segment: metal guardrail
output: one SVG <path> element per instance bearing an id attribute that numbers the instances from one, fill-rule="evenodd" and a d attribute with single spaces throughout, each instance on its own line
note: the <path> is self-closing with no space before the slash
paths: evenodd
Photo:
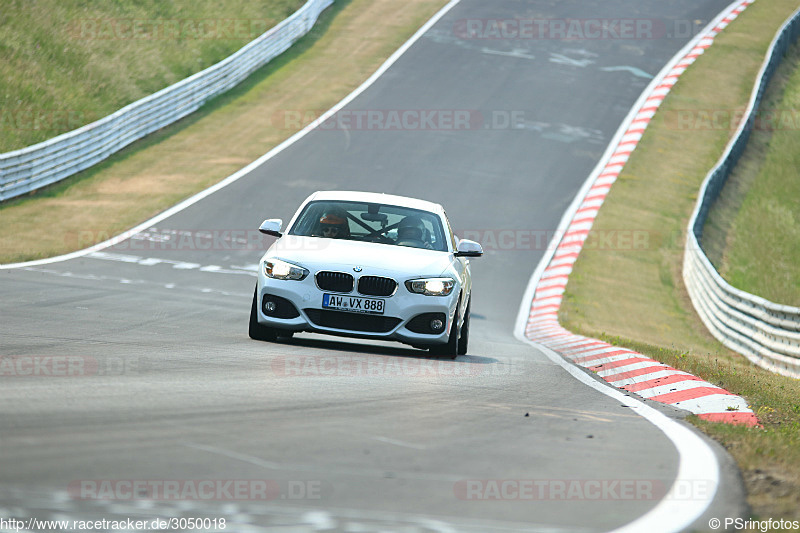
<path id="1" fill-rule="evenodd" d="M 776 304 L 733 287 L 724 280 L 715 269 L 700 246 L 703 229 L 710 207 L 719 195 L 727 179 L 744 151 L 756 119 L 756 114 L 767 86 L 789 47 L 800 36 L 800 9 L 789 19 L 778 32 L 769 49 L 743 120 L 719 161 L 707 176 L 701 188 L 698 201 L 689 223 L 684 257 L 683 276 L 692 303 L 709 331 L 727 347 L 742 354 L 755 363 L 774 372 L 800 379 L 800 308 Z"/>
<path id="2" fill-rule="evenodd" d="M 0 155 L 0 201 L 10 199 L 62 180 L 103 160 L 133 142 L 190 114 L 210 99 L 232 88 L 253 72 L 286 50 L 313 27 L 321 12 L 335 0 L 309 0 L 289 17 L 223 60 L 210 67 L 153 94 L 128 105 L 110 115 L 82 127 L 37 144 Z"/>

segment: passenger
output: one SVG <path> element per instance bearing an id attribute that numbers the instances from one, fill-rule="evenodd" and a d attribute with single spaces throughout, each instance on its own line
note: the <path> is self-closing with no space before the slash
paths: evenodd
<path id="1" fill-rule="evenodd" d="M 346 217 L 338 214 L 329 213 L 324 215 L 320 218 L 315 236 L 319 236 L 327 238 L 350 238 L 349 226 Z"/>

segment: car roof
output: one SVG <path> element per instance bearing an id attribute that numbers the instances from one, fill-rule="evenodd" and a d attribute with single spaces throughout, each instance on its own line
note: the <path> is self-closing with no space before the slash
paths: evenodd
<path id="1" fill-rule="evenodd" d="M 444 208 L 439 204 L 433 202 L 402 196 L 380 193 L 353 191 L 317 191 L 310 196 L 306 201 L 319 201 L 323 200 L 340 201 L 347 201 L 373 203 L 399 206 L 423 210 L 444 215 Z"/>

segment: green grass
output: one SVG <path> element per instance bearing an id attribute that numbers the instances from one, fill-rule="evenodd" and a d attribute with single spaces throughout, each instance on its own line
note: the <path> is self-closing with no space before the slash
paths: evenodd
<path id="1" fill-rule="evenodd" d="M 719 199 L 713 206 L 704 231 L 703 246 L 707 248 L 712 262 L 726 280 L 736 287 L 778 303 L 800 306 L 800 181 L 798 174 L 800 165 L 800 46 L 794 45 L 770 84 L 759 114 L 760 118 L 740 162 L 724 187 Z"/>
<path id="2" fill-rule="evenodd" d="M 302 124 L 286 124 L 279 119 L 286 110 L 323 110 L 331 107 L 357 87 L 428 19 L 445 4 L 446 0 L 339 0 L 323 13 L 315 27 L 286 52 L 262 68 L 237 87 L 213 100 L 196 113 L 133 144 L 96 166 L 35 194 L 0 204 L 0 264 L 49 257 L 87 247 L 124 231 L 219 181 L 253 161 L 293 134 Z M 252 120 L 266 116 L 269 120 Z"/>
<path id="3" fill-rule="evenodd" d="M 223 59 L 303 5 L 304 0 L 269 0 L 258 2 L 247 0 L 180 0 L 173 2 L 154 0 L 123 0 L 112 2 L 87 2 L 79 0 L 5 0 L 0 13 L 0 153 L 34 144 L 98 119 L 128 104 L 174 83 Z M 137 31 L 133 31 L 132 20 L 137 20 Z"/>
<path id="4" fill-rule="evenodd" d="M 614 230 L 644 232 L 649 236 L 646 249 L 584 250 L 579 257 L 569 281 L 559 318 L 564 326 L 573 331 L 625 346 L 665 363 L 690 372 L 746 398 L 763 423 L 763 429 L 704 422 L 690 416 L 698 427 L 721 442 L 740 464 L 755 516 L 800 519 L 800 382 L 767 372 L 725 348 L 708 333 L 693 310 L 682 281 L 682 263 L 686 229 L 701 183 L 722 152 L 734 130 L 727 123 L 709 125 L 708 118 L 715 109 L 731 113 L 745 107 L 752 91 L 756 76 L 775 32 L 797 7 L 795 0 L 775 0 L 754 3 L 716 39 L 715 44 L 684 74 L 664 102 L 603 205 L 589 238 Z M 798 206 L 797 193 L 791 200 Z M 682 120 L 688 116 L 698 120 Z"/>

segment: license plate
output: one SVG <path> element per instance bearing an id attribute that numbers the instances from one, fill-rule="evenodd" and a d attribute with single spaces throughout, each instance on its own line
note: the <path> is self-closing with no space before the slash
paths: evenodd
<path id="1" fill-rule="evenodd" d="M 373 314 L 384 314 L 385 301 L 380 299 L 365 298 L 324 294 L 323 297 L 322 308 L 331 309 L 358 313 Z"/>

